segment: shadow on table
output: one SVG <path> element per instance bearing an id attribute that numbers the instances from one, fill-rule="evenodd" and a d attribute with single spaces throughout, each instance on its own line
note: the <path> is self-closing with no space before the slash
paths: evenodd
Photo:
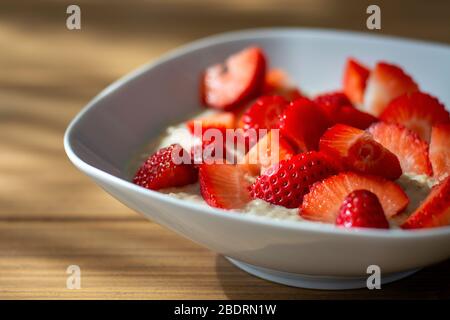
<path id="1" fill-rule="evenodd" d="M 237 268 L 221 255 L 216 255 L 216 269 L 218 278 L 226 296 L 230 299 L 420 299 L 448 299 L 450 296 L 450 259 L 444 262 L 422 270 L 411 276 L 401 280 L 388 284 L 382 285 L 382 290 L 373 290 L 363 289 L 335 291 L 331 290 L 320 290 L 306 289 L 290 287 L 274 283 L 258 278 L 243 271 Z"/>

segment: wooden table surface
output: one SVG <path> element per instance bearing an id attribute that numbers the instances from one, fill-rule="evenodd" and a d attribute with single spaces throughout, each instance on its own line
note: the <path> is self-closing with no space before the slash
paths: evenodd
<path id="1" fill-rule="evenodd" d="M 100 90 L 123 74 L 179 45 L 207 35 L 223 31 L 262 26 L 309 26 L 347 29 L 364 31 L 366 1 L 310 0 L 286 1 L 265 0 L 241 1 L 237 0 L 221 1 L 180 0 L 174 1 L 77 1 L 82 11 L 82 30 L 69 32 L 65 26 L 67 1 L 25 1 L 3 0 L 0 7 L 0 298 L 59 298 L 154 299 L 177 298 L 203 299 L 218 298 L 326 299 L 335 298 L 448 298 L 450 294 L 450 261 L 427 268 L 408 278 L 385 286 L 379 291 L 357 290 L 339 292 L 298 289 L 270 283 L 242 272 L 221 257 L 145 219 L 113 199 L 73 167 L 65 156 L 62 140 L 66 126 L 82 107 Z M 382 30 L 376 32 L 450 43 L 449 1 L 386 1 L 382 6 Z M 81 290 L 66 289 L 66 268 L 73 264 L 81 266 Z"/>

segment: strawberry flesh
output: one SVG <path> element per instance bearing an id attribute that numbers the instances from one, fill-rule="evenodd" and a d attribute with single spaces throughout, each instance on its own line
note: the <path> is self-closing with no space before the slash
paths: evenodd
<path id="1" fill-rule="evenodd" d="M 429 151 L 429 155 L 434 177 L 438 180 L 442 180 L 448 176 L 450 176 L 450 124 L 440 124 L 432 127 L 430 144 Z"/>
<path id="2" fill-rule="evenodd" d="M 224 64 L 213 65 L 206 70 L 202 78 L 201 88 L 202 100 L 207 106 L 218 109 L 230 110 L 239 106 L 240 104 L 253 98 L 260 94 L 263 88 L 266 69 L 266 60 L 264 54 L 260 48 L 254 47 L 250 47 L 229 57 Z"/>
<path id="3" fill-rule="evenodd" d="M 250 185 L 245 176 L 245 172 L 239 166 L 230 164 L 201 164 L 199 171 L 199 175 L 200 191 L 203 198 L 209 206 L 225 209 L 241 209 L 251 200 L 249 190 Z"/>
<path id="4" fill-rule="evenodd" d="M 380 119 L 389 123 L 396 123 L 402 125 L 418 134 L 421 139 L 425 141 L 430 141 L 431 129 L 433 125 L 450 123 L 450 117 L 444 106 L 434 96 L 420 92 L 414 92 L 409 94 L 405 94 L 393 100 L 389 104 L 380 116 Z"/>
<path id="5" fill-rule="evenodd" d="M 327 130 L 320 140 L 320 150 L 334 156 L 340 160 L 348 170 L 367 174 L 378 175 L 391 180 L 396 180 L 401 176 L 402 172 L 399 161 L 395 155 L 373 139 L 371 135 L 362 130 L 349 126 L 341 124 L 337 124 Z"/>
<path id="6" fill-rule="evenodd" d="M 243 125 L 244 130 L 253 129 L 257 130 L 260 129 L 273 129 L 278 128 L 280 116 L 288 105 L 288 101 L 284 98 L 280 96 L 264 96 L 257 99 L 244 114 L 242 119 Z"/>
<path id="7" fill-rule="evenodd" d="M 395 182 L 376 176 L 365 175 L 352 172 L 345 172 L 328 178 L 313 185 L 309 193 L 304 196 L 303 202 L 300 211 L 301 217 L 308 220 L 330 223 L 335 223 L 341 205 L 347 195 L 356 190 L 361 189 L 367 190 L 375 194 L 378 198 L 382 206 L 386 217 L 391 217 L 401 212 L 407 207 L 409 200 L 406 194 Z"/>
<path id="8" fill-rule="evenodd" d="M 370 73 L 369 69 L 355 60 L 350 58 L 347 61 L 345 68 L 343 80 L 343 85 L 344 93 L 348 96 L 352 103 L 356 105 L 360 105 L 363 101 L 364 92 L 366 87 L 366 83 Z"/>
<path id="9" fill-rule="evenodd" d="M 400 163 L 403 173 L 432 176 L 432 170 L 428 155 L 428 143 L 424 141 L 414 132 L 400 125 L 394 124 L 388 124 L 383 122 L 379 122 L 371 126 L 368 130 L 372 135 L 376 141 L 383 145 L 387 149 L 396 155 Z"/>
<path id="10" fill-rule="evenodd" d="M 414 229 L 438 227 L 450 225 L 450 177 L 448 177 L 433 188 L 428 196 L 422 203 L 402 225 L 402 229 Z"/>

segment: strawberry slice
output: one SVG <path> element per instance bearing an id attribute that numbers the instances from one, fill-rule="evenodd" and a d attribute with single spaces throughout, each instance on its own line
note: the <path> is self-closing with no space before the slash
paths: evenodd
<path id="1" fill-rule="evenodd" d="M 364 175 L 351 172 L 345 172 L 328 178 L 313 185 L 309 193 L 305 195 L 300 212 L 301 217 L 305 219 L 310 220 L 331 223 L 335 223 L 340 207 L 347 195 L 356 190 L 361 189 L 367 190 L 375 194 L 380 202 L 387 219 L 402 211 L 407 207 L 409 200 L 406 194 L 395 182 L 376 176 Z"/>
<path id="2" fill-rule="evenodd" d="M 327 116 L 318 105 L 306 98 L 301 98 L 292 102 L 285 110 L 280 119 L 280 126 L 281 134 L 286 137 L 296 145 L 301 151 L 313 150 L 317 150 L 320 137 L 329 126 L 330 122 Z"/>
<path id="3" fill-rule="evenodd" d="M 357 128 L 364 129 L 368 128 L 371 124 L 378 121 L 377 118 L 369 114 L 356 109 L 353 106 L 346 94 L 340 92 L 331 93 L 323 94 L 315 98 L 314 102 L 318 104 L 324 112 L 325 112 L 332 123 L 337 123 L 346 124 Z"/>
<path id="4" fill-rule="evenodd" d="M 280 116 L 288 105 L 288 101 L 284 98 L 280 96 L 264 96 L 257 99 L 244 114 L 242 118 L 243 126 L 244 130 L 253 129 L 257 130 L 260 129 L 273 129 L 278 128 Z"/>
<path id="5" fill-rule="evenodd" d="M 239 166 L 230 164 L 201 164 L 199 171 L 199 175 L 200 191 L 203 198 L 209 206 L 225 209 L 241 209 L 251 200 L 249 192 L 250 185 L 245 176 L 245 172 Z"/>
<path id="6" fill-rule="evenodd" d="M 439 180 L 442 180 L 448 176 L 450 176 L 450 124 L 440 124 L 432 127 L 430 144 L 429 153 L 430 161 L 432 166 L 433 172 L 434 177 Z"/>
<path id="7" fill-rule="evenodd" d="M 396 180 L 401 176 L 402 172 L 399 161 L 395 155 L 373 139 L 370 134 L 362 130 L 349 126 L 341 124 L 337 124 L 326 131 L 320 140 L 320 151 L 330 154 L 341 160 L 347 169 L 358 172 L 367 174 L 378 175 L 391 180 Z"/>
<path id="8" fill-rule="evenodd" d="M 366 87 L 366 83 L 370 73 L 369 69 L 354 59 L 349 58 L 347 61 L 345 68 L 343 79 L 343 87 L 344 93 L 348 96 L 352 103 L 358 105 L 362 104 L 363 100 L 364 92 Z"/>
<path id="9" fill-rule="evenodd" d="M 300 91 L 296 88 L 290 84 L 289 78 L 283 70 L 279 69 L 271 69 L 266 73 L 265 82 L 263 90 L 263 95 L 279 95 L 283 97 L 289 101 L 292 101 L 303 96 Z"/>
<path id="10" fill-rule="evenodd" d="M 379 116 L 390 102 L 401 95 L 418 91 L 418 86 L 410 76 L 405 73 L 402 69 L 397 66 L 380 61 L 370 75 L 367 81 L 367 85 L 364 96 L 364 101 L 361 108 L 372 115 Z"/>
<path id="11" fill-rule="evenodd" d="M 380 119 L 386 122 L 400 124 L 417 133 L 423 141 L 430 141 L 431 127 L 434 125 L 444 123 L 450 123 L 450 117 L 444 106 L 434 97 L 428 94 L 420 92 L 414 92 L 409 94 L 405 94 L 393 100 L 389 104 L 380 116 Z"/>
<path id="12" fill-rule="evenodd" d="M 268 168 L 282 160 L 290 159 L 295 154 L 294 150 L 286 139 L 279 136 L 276 131 L 269 131 L 264 137 L 259 140 L 257 144 L 252 147 L 249 152 L 245 155 L 244 162 L 250 174 L 257 176 L 265 172 Z"/>
<path id="13" fill-rule="evenodd" d="M 198 122 L 203 132 L 209 129 L 218 129 L 225 133 L 226 129 L 233 129 L 235 126 L 235 115 L 231 112 L 221 112 L 199 118 L 189 120 L 186 125 L 191 133 L 194 134 L 194 126 L 195 122 Z"/>
<path id="14" fill-rule="evenodd" d="M 193 183 L 197 181 L 198 175 L 197 169 L 191 164 L 183 163 L 180 164 L 172 158 L 176 155 L 184 158 L 186 156 L 190 159 L 189 153 L 178 144 L 174 144 L 166 148 L 162 148 L 152 155 L 144 162 L 135 175 L 132 182 L 147 189 L 157 190 L 172 187 L 178 187 Z"/>
<path id="15" fill-rule="evenodd" d="M 336 221 L 336 225 L 348 228 L 359 227 L 372 228 L 389 229 L 389 224 L 383 211 L 383 209 L 376 195 L 368 190 L 356 190 L 349 194 L 345 199 L 340 208 Z"/>
<path id="16" fill-rule="evenodd" d="M 414 132 L 400 125 L 394 124 L 388 124 L 383 122 L 379 122 L 371 126 L 368 130 L 377 142 L 381 143 L 384 147 L 396 155 L 400 163 L 403 173 L 419 175 L 426 175 L 431 176 L 432 172 L 431 165 L 428 158 L 428 143 L 424 141 Z"/>
<path id="17" fill-rule="evenodd" d="M 260 48 L 254 47 L 249 47 L 227 58 L 224 64 L 213 65 L 206 70 L 203 76 L 201 87 L 202 101 L 209 107 L 220 109 L 230 110 L 236 107 L 241 103 L 257 96 L 262 90 L 264 84 L 266 65 L 266 60 L 264 54 Z"/>
<path id="18" fill-rule="evenodd" d="M 333 160 L 323 153 L 314 151 L 310 151 L 295 156 L 288 160 L 284 160 L 270 168 L 262 175 L 258 177 L 251 187 L 251 196 L 254 198 L 259 198 L 273 204 L 283 206 L 289 208 L 297 208 L 302 202 L 303 196 L 309 191 L 309 187 L 314 183 L 331 175 L 336 173 L 338 169 Z"/>
<path id="19" fill-rule="evenodd" d="M 433 187 L 430 193 L 427 197 L 415 211 L 401 226 L 404 229 L 414 229 L 438 227 L 450 225 L 450 177 L 448 177 L 439 184 Z"/>

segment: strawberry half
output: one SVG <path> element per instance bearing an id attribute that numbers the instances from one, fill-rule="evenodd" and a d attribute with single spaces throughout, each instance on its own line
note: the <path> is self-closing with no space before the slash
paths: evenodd
<path id="1" fill-rule="evenodd" d="M 189 156 L 189 153 L 176 143 L 166 148 L 162 148 L 152 155 L 144 162 L 135 175 L 132 182 L 147 189 L 157 190 L 165 188 L 182 186 L 196 182 L 198 177 L 198 170 L 191 164 L 182 163 L 180 164 L 175 164 L 173 156 L 176 155 L 182 157 Z"/>
<path id="2" fill-rule="evenodd" d="M 364 101 L 361 108 L 372 115 L 379 116 L 390 102 L 401 95 L 418 91 L 418 86 L 410 76 L 405 73 L 402 69 L 397 66 L 388 63 L 380 62 L 376 66 L 370 75 L 367 81 L 367 85 L 364 96 Z"/>
<path id="3" fill-rule="evenodd" d="M 301 151 L 313 150 L 317 150 L 320 137 L 329 126 L 330 122 L 327 116 L 318 105 L 306 98 L 302 98 L 292 102 L 285 110 L 280 119 L 280 126 L 281 134 L 286 137 L 296 145 Z"/>
<path id="4" fill-rule="evenodd" d="M 352 104 L 348 98 L 344 93 L 337 92 L 333 93 L 323 94 L 314 99 L 314 102 L 321 107 L 321 109 L 325 112 L 332 123 L 337 123 L 346 124 L 360 129 L 364 129 L 368 128 L 371 124 L 377 122 L 378 118 L 354 108 Z"/>
<path id="5" fill-rule="evenodd" d="M 388 124 L 383 122 L 379 122 L 371 126 L 368 130 L 372 135 L 376 141 L 383 145 L 387 149 L 396 155 L 400 163 L 403 173 L 406 173 L 418 175 L 426 175 L 431 176 L 432 172 L 431 165 L 428 158 L 428 143 L 420 139 L 420 137 L 414 132 L 400 125 L 394 124 Z"/>
<path id="6" fill-rule="evenodd" d="M 345 68 L 343 79 L 343 88 L 344 92 L 349 98 L 353 104 L 360 105 L 363 101 L 364 92 L 366 87 L 366 83 L 370 73 L 369 69 L 355 60 L 350 58 L 347 61 Z"/>
<path id="7" fill-rule="evenodd" d="M 311 185 L 337 172 L 338 168 L 328 156 L 320 152 L 312 151 L 297 155 L 288 160 L 284 160 L 270 168 L 262 175 L 258 177 L 251 187 L 251 196 L 254 198 L 259 198 L 273 204 L 283 206 L 289 208 L 297 208 L 302 202 L 303 196 L 308 192 Z"/>
<path id="8" fill-rule="evenodd" d="M 255 176 L 259 175 L 278 162 L 289 159 L 296 153 L 288 141 L 274 132 L 269 131 L 264 137 L 260 139 L 256 145 L 254 145 L 246 155 L 244 159 L 245 166 L 250 173 Z"/>
<path id="9" fill-rule="evenodd" d="M 401 226 L 404 229 L 413 229 L 437 227 L 450 225 L 450 177 L 448 177 L 438 185 L 432 188 L 431 192 L 416 210 Z"/>
<path id="10" fill-rule="evenodd" d="M 230 164 L 201 164 L 199 171 L 199 175 L 200 191 L 203 198 L 209 206 L 225 209 L 241 209 L 251 200 L 249 192 L 250 185 L 245 177 L 245 173 L 239 166 Z"/>
<path id="11" fill-rule="evenodd" d="M 289 101 L 292 101 L 303 96 L 300 91 L 289 83 L 288 77 L 286 73 L 280 69 L 270 69 L 266 74 L 264 87 L 263 92 L 264 95 L 278 95 L 283 97 Z"/>
<path id="12" fill-rule="evenodd" d="M 250 47 L 231 56 L 222 64 L 213 65 L 206 70 L 203 76 L 201 86 L 202 101 L 208 106 L 213 108 L 230 110 L 236 107 L 243 102 L 255 97 L 261 92 L 264 84 L 266 65 L 266 60 L 264 54 L 260 48 L 254 47 Z"/>
<path id="13" fill-rule="evenodd" d="M 351 172 L 345 172 L 328 178 L 313 185 L 309 193 L 305 195 L 300 212 L 301 217 L 305 219 L 310 220 L 331 223 L 335 223 L 340 207 L 347 195 L 356 190 L 362 189 L 367 190 L 375 194 L 380 202 L 387 219 L 404 210 L 408 204 L 409 200 L 406 194 L 395 182 L 376 176 L 364 175 Z"/>
<path id="14" fill-rule="evenodd" d="M 376 195 L 368 190 L 357 190 L 350 193 L 345 199 L 340 208 L 336 221 L 336 225 L 348 228 L 359 227 L 372 228 L 389 229 L 389 224 L 383 211 L 383 209 Z"/>
<path id="15" fill-rule="evenodd" d="M 218 129 L 225 133 L 226 129 L 233 129 L 235 126 L 235 115 L 231 112 L 220 112 L 214 114 L 203 117 L 190 120 L 186 123 L 186 125 L 191 133 L 194 134 L 194 127 L 196 121 L 201 125 L 202 132 L 203 132 L 209 129 Z"/>
<path id="16" fill-rule="evenodd" d="M 429 150 L 429 156 L 433 171 L 433 175 L 436 179 L 441 180 L 445 178 L 450 175 L 450 124 L 440 124 L 442 125 L 433 126 L 431 133 L 431 138 Z"/>
<path id="17" fill-rule="evenodd" d="M 392 180 L 396 180 L 401 176 L 402 172 L 399 161 L 395 155 L 373 139 L 370 134 L 362 130 L 349 126 L 341 124 L 337 124 L 326 131 L 320 140 L 320 150 L 329 154 L 338 157 L 348 170 L 369 174 L 376 175 Z"/>
<path id="18" fill-rule="evenodd" d="M 273 129 L 278 128 L 280 116 L 288 105 L 288 101 L 284 98 L 280 96 L 264 96 L 257 99 L 249 108 L 243 115 L 242 119 L 243 125 L 244 130 L 251 129 Z"/>
<path id="19" fill-rule="evenodd" d="M 393 100 L 389 104 L 380 116 L 380 119 L 386 122 L 400 124 L 417 133 L 423 141 L 430 141 L 431 127 L 434 125 L 444 123 L 450 123 L 450 117 L 444 106 L 435 98 L 428 94 L 420 92 L 414 92 L 409 94 L 405 94 Z"/>

